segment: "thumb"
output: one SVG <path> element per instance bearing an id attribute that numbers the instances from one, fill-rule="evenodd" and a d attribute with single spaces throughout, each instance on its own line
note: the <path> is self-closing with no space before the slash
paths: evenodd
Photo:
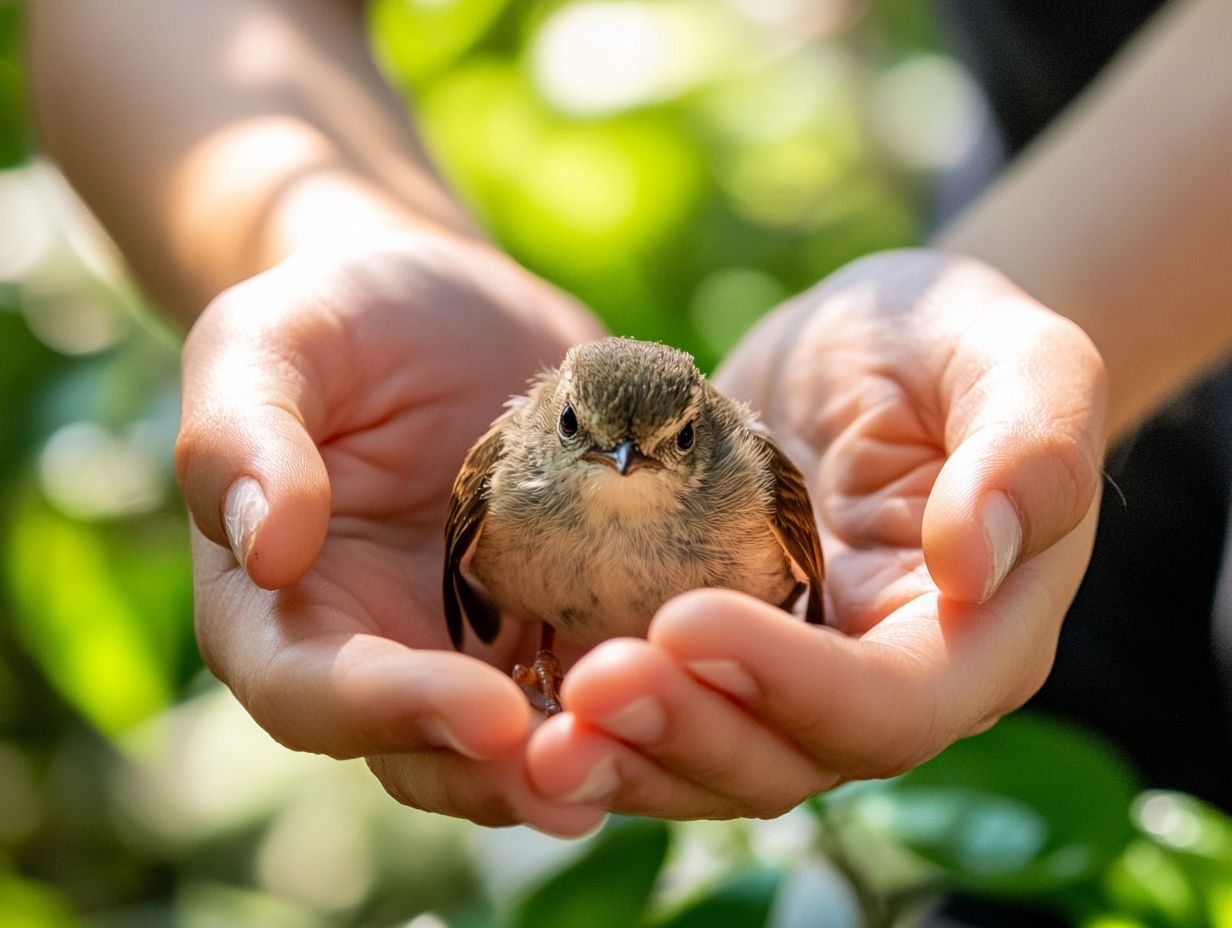
<path id="1" fill-rule="evenodd" d="M 1070 323 L 1049 313 L 1036 315 L 1023 330 L 1014 319 L 993 327 L 995 338 L 972 337 L 958 364 L 976 372 L 974 376 L 956 378 L 953 396 L 944 397 L 949 453 L 929 495 L 922 524 L 924 555 L 929 572 L 944 596 L 963 602 L 982 602 L 990 598 L 1014 567 L 1057 543 L 1079 525 L 1099 493 L 1107 390 L 1101 358 L 1084 334 Z"/>
<path id="2" fill-rule="evenodd" d="M 291 351 L 284 335 L 267 325 L 255 325 L 232 305 L 241 299 L 233 291 L 216 300 L 203 314 L 184 345 L 181 426 L 175 449 L 176 473 L 194 520 L 206 538 L 229 548 L 256 585 L 269 589 L 286 586 L 298 580 L 314 562 L 324 541 L 330 515 L 330 491 L 327 473 L 304 410 L 321 406 L 303 364 L 303 353 Z"/>

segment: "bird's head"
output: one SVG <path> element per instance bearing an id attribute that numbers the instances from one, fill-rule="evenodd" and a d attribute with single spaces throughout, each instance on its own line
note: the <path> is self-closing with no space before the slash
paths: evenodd
<path id="1" fill-rule="evenodd" d="M 685 484 L 700 473 L 713 442 L 707 384 L 689 354 L 666 346 L 621 338 L 610 338 L 573 347 L 564 359 L 554 388 L 542 395 L 538 419 L 541 429 L 552 432 L 554 460 L 563 467 L 583 467 L 608 471 L 614 476 L 635 480 L 642 473 L 656 473 L 671 482 Z"/>

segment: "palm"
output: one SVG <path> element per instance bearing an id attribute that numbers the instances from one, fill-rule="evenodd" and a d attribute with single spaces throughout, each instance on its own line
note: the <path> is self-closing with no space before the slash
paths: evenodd
<path id="1" fill-rule="evenodd" d="M 852 423 L 843 438 L 860 448 L 843 464 L 819 469 L 817 503 L 823 515 L 821 522 L 828 565 L 828 591 L 835 625 L 853 634 L 867 630 L 899 607 L 921 595 L 938 592 L 925 564 L 922 540 L 922 516 L 926 499 L 945 458 L 940 443 L 923 431 L 911 427 L 912 412 L 906 397 L 892 415 L 903 422 L 898 429 L 882 429 L 874 436 L 865 423 Z"/>
<path id="2" fill-rule="evenodd" d="M 526 703 L 505 674 L 517 634 L 504 635 L 492 659 L 501 672 L 452 653 L 441 606 L 444 519 L 452 483 L 466 451 L 529 377 L 560 359 L 570 344 L 598 335 L 598 328 L 572 302 L 485 246 L 434 237 L 403 235 L 343 254 L 300 256 L 232 290 L 204 314 L 185 351 L 185 487 L 198 521 L 218 510 L 210 475 L 254 474 L 271 502 L 245 572 L 228 550 L 197 532 L 194 543 L 198 636 L 211 667 L 273 736 L 292 746 L 344 756 L 369 755 L 385 786 L 408 803 L 486 821 L 535 820 L 545 827 L 571 832 L 592 826 L 595 813 L 548 809 L 527 787 L 514 748 L 526 738 Z M 290 574 L 295 580 L 271 591 L 248 578 Z M 298 572 L 272 561 L 302 558 Z M 479 754 L 494 758 L 488 765 L 468 758 Z"/>
<path id="3" fill-rule="evenodd" d="M 925 566 L 922 537 L 923 509 L 946 456 L 943 429 L 929 412 L 925 388 L 934 373 L 927 369 L 929 353 L 913 353 L 895 319 L 871 300 L 859 309 L 868 324 L 857 326 L 811 327 L 797 352 L 807 366 L 798 370 L 797 390 L 778 394 L 761 390 L 738 354 L 719 377 L 735 393 L 752 393 L 754 405 L 761 405 L 778 439 L 808 477 L 819 519 L 826 564 L 827 621 L 850 633 L 863 633 L 910 600 L 938 591 Z M 855 331 L 857 337 L 847 342 L 842 333 Z"/>
<path id="4" fill-rule="evenodd" d="M 957 271 L 911 268 L 909 260 L 889 255 L 835 276 L 787 310 L 801 315 L 803 328 L 785 357 L 776 358 L 776 367 L 793 372 L 772 388 L 754 365 L 737 353 L 723 375 L 733 390 L 751 395 L 811 480 L 827 562 L 827 593 L 833 623 L 849 633 L 863 633 L 910 601 L 940 592 L 925 563 L 925 511 L 940 474 L 959 444 L 983 428 L 990 434 L 1000 426 L 993 421 L 973 428 L 972 413 L 1001 378 L 1010 401 L 1025 398 L 1021 362 L 1005 363 L 1005 374 L 992 362 L 1025 345 L 1043 356 L 1053 350 L 1058 365 L 1067 352 L 1051 346 L 1060 339 L 1045 312 L 983 297 L 983 280 L 970 283 Z"/>
<path id="5" fill-rule="evenodd" d="M 850 633 L 862 633 L 914 598 L 938 592 L 924 561 L 922 526 L 925 504 L 946 458 L 944 435 L 921 414 L 926 404 L 912 380 L 921 375 L 921 360 L 915 359 L 912 371 L 869 370 L 861 358 L 834 347 L 817 361 L 833 385 L 827 393 L 829 403 L 845 411 L 831 420 L 833 435 L 822 454 L 805 445 L 800 453 L 809 455 L 827 562 L 827 589 L 833 623 Z M 877 383 L 874 396 L 849 395 L 850 385 Z"/>

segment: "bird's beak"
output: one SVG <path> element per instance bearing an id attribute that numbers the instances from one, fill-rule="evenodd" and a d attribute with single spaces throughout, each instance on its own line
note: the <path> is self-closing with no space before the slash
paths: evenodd
<path id="1" fill-rule="evenodd" d="M 623 476 L 640 469 L 647 468 L 657 469 L 662 467 L 661 463 L 654 458 L 644 454 L 632 440 L 624 440 L 613 449 L 592 451 L 586 455 L 587 459 L 594 460 L 613 467 Z"/>

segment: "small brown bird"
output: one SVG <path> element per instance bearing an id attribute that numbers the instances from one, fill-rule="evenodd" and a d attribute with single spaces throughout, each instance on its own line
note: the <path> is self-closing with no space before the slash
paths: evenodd
<path id="1" fill-rule="evenodd" d="M 628 339 L 610 338 L 571 348 L 559 369 L 541 375 L 525 397 L 517 397 L 469 452 L 454 485 L 446 527 L 444 599 L 448 629 L 455 647 L 462 647 L 464 616 L 481 641 L 492 642 L 500 631 L 501 617 L 543 623 L 541 645 L 533 667 L 515 666 L 514 680 L 540 689 L 547 714 L 559 711 L 560 664 L 552 653 L 555 631 L 585 646 L 618 635 L 644 636 L 655 611 L 672 596 L 701 587 L 730 587 L 791 611 L 807 585 L 806 620 L 821 624 L 823 563 L 814 515 L 802 475 L 770 439 L 748 408 L 721 393 L 702 376 L 690 355 L 670 347 Z"/>

